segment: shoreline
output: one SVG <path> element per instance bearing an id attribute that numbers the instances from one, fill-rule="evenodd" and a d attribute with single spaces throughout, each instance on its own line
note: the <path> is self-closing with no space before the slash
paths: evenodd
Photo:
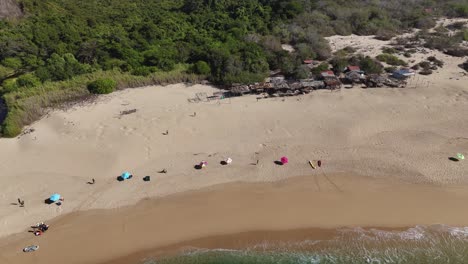
<path id="1" fill-rule="evenodd" d="M 170 252 L 176 252 L 177 247 L 193 244 L 208 246 L 218 244 L 218 238 L 228 246 L 234 246 L 239 238 L 255 240 L 255 235 L 265 234 L 281 240 L 292 238 L 301 230 L 308 229 L 312 235 L 327 235 L 331 229 L 343 227 L 372 227 L 376 226 L 393 230 L 418 225 L 429 225 L 441 223 L 453 226 L 468 226 L 468 213 L 463 210 L 468 193 L 468 186 L 462 185 L 441 187 L 429 185 L 401 183 L 350 174 L 328 175 L 328 177 L 343 190 L 338 192 L 329 182 L 327 189 L 319 191 L 315 188 L 317 177 L 313 175 L 292 178 L 284 181 L 265 183 L 230 183 L 161 198 L 144 200 L 136 205 L 115 209 L 75 212 L 50 221 L 51 229 L 41 237 L 35 237 L 30 233 L 24 232 L 0 240 L 0 258 L 8 264 L 71 263 L 126 263 L 118 260 L 137 260 L 160 249 Z M 20 251 L 25 245 L 40 244 L 40 250 L 31 254 L 25 254 Z M 327 180 L 322 177 L 318 180 L 325 184 Z M 76 254 L 78 250 L 87 254 Z M 242 241 L 237 245 L 246 246 Z"/>

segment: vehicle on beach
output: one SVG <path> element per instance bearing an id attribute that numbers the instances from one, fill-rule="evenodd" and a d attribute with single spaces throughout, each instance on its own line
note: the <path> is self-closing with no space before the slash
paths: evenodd
<path id="1" fill-rule="evenodd" d="M 38 250 L 39 248 L 39 246 L 37 245 L 30 245 L 32 246 L 25 247 L 23 250 L 23 252 L 33 252 Z"/>

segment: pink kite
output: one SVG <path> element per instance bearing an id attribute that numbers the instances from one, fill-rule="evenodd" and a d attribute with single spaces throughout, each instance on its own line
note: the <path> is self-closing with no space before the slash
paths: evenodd
<path id="1" fill-rule="evenodd" d="M 288 158 L 283 156 L 283 158 L 282 156 L 280 160 L 282 164 L 287 164 L 288 162 Z"/>

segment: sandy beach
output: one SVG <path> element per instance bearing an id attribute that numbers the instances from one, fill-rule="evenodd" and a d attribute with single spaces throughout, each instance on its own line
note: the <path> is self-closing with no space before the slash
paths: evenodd
<path id="1" fill-rule="evenodd" d="M 188 247 L 223 248 L 237 248 L 263 241 L 280 240 L 298 240 L 304 237 L 322 239 L 333 236 L 335 227 L 353 226 L 399 228 L 410 226 L 442 223 L 454 226 L 465 226 L 468 213 L 464 209 L 468 195 L 468 186 L 456 186 L 436 187 L 425 184 L 402 184 L 348 174 L 324 175 L 316 174 L 270 183 L 234 183 L 215 186 L 158 199 L 145 200 L 136 205 L 110 210 L 93 210 L 66 215 L 49 223 L 53 228 L 40 238 L 26 232 L 10 237 L 0 242 L 2 263 L 139 263 L 142 259 L 160 254 L 169 254 Z M 20 251 L 24 244 L 39 244 L 42 248 L 33 254 L 25 254 Z"/>
<path id="2" fill-rule="evenodd" d="M 464 208 L 468 178 L 468 162 L 453 162 L 448 159 L 459 152 L 468 153 L 468 101 L 467 78 L 457 66 L 463 59 L 449 58 L 434 54 L 447 64 L 431 76 L 415 76 L 406 89 L 343 89 L 332 92 L 323 89 L 304 96 L 258 100 L 253 96 L 194 103 L 187 101 L 198 93 L 210 94 L 218 90 L 210 86 L 177 84 L 163 87 L 147 87 L 125 90 L 101 97 L 88 105 L 53 111 L 30 127 L 35 131 L 13 139 L 0 138 L 0 192 L 3 203 L 0 207 L 0 256 L 2 263 L 62 263 L 64 256 L 74 256 L 73 246 L 88 252 L 66 263 L 99 263 L 147 249 L 162 247 L 192 239 L 258 230 L 288 230 L 300 228 L 332 228 L 342 226 L 380 226 L 395 227 L 439 223 L 458 225 L 468 225 Z M 53 228 L 46 235 L 36 238 L 26 230 L 33 224 L 55 218 Z M 43 201 L 54 193 L 60 193 L 65 199 L 63 206 L 47 205 Z M 24 255 L 20 249 L 31 243 L 38 243 L 42 248 L 34 254 Z M 130 171 L 134 176 L 131 180 L 120 182 L 115 179 L 124 171 Z M 307 160 L 323 160 L 321 170 L 312 170 Z M 286 155 L 291 163 L 279 167 L 273 162 Z M 193 166 L 204 159 L 209 164 L 204 170 L 196 170 Z M 223 167 L 219 162 L 228 157 L 234 159 L 232 164 Z M 25 208 L 14 205 L 18 197 L 25 201 Z M 121 112 L 133 109 L 137 112 L 121 116 Z M 146 174 L 151 176 L 151 182 L 141 180 Z M 87 184 L 94 177 L 96 184 Z M 112 240 L 112 247 L 103 245 Z M 167 173 L 157 173 L 166 168 Z"/>

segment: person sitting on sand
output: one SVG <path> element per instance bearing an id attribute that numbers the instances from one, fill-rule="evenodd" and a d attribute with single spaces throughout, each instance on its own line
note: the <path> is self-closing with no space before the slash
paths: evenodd
<path id="1" fill-rule="evenodd" d="M 18 202 L 20 206 L 20 207 L 24 207 L 24 203 L 25 205 L 24 200 L 21 200 L 20 198 L 18 198 Z"/>
<path id="2" fill-rule="evenodd" d="M 49 225 L 43 224 L 42 225 L 41 224 L 39 228 L 40 230 L 40 231 L 44 232 L 48 230 L 49 229 Z"/>

